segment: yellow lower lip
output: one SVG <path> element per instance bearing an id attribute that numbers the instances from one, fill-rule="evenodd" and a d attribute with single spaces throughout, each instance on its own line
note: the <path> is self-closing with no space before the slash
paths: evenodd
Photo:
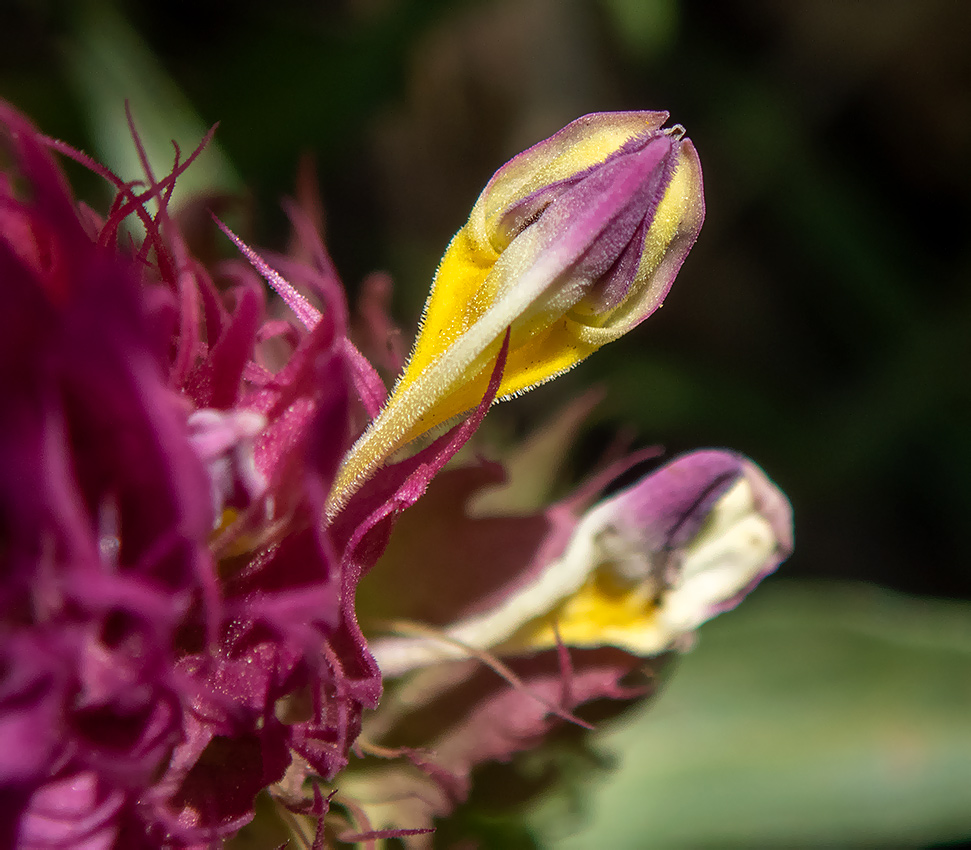
<path id="1" fill-rule="evenodd" d="M 550 612 L 524 625 L 503 648 L 504 651 L 532 651 L 556 646 L 558 634 L 561 642 L 570 646 L 591 647 L 610 645 L 634 648 L 652 647 L 656 640 L 651 637 L 658 633 L 657 615 L 658 601 L 650 581 L 633 585 L 614 576 L 608 566 L 604 565 L 597 569 L 576 592 L 561 602 Z"/>

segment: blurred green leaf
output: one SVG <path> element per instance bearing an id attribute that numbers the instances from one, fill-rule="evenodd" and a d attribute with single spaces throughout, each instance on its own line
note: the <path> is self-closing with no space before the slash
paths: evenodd
<path id="1" fill-rule="evenodd" d="M 562 800 L 550 798 L 530 816 L 544 844 L 560 848 L 851 846 L 918 846 L 971 836 L 971 605 L 902 597 L 869 586 L 780 584 L 763 588 L 738 610 L 703 627 L 698 647 L 683 659 L 664 692 L 636 717 L 599 733 L 596 744 L 618 760 L 617 769 L 588 783 L 588 816 L 571 836 Z"/>
<path id="2" fill-rule="evenodd" d="M 98 159 L 124 180 L 142 179 L 144 175 L 125 115 L 125 102 L 129 102 L 137 130 L 154 173 L 157 178 L 171 172 L 175 154 L 172 141 L 179 143 L 182 161 L 196 148 L 208 129 L 144 43 L 125 21 L 106 7 L 92 6 L 81 14 L 78 30 L 66 53 L 70 79 L 83 103 Z M 179 180 L 172 200 L 175 206 L 184 198 L 203 192 L 239 192 L 242 184 L 216 143 L 212 141 L 194 165 Z"/>

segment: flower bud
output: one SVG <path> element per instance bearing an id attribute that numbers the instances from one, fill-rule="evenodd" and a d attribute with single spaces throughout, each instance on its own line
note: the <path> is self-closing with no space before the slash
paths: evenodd
<path id="1" fill-rule="evenodd" d="M 700 228 L 704 213 L 700 164 L 695 151 L 680 127 L 662 130 L 667 112 L 624 112 L 587 115 L 511 160 L 494 175 L 474 206 L 468 222 L 454 237 L 442 259 L 425 308 L 420 332 L 408 364 L 383 411 L 350 452 L 339 476 L 330 510 L 335 510 L 365 475 L 396 450 L 428 430 L 475 407 L 483 396 L 505 329 L 511 328 L 509 353 L 498 397 L 517 395 L 568 370 L 604 344 L 618 338 L 651 314 L 661 303 Z"/>
<path id="2" fill-rule="evenodd" d="M 694 631 L 707 620 L 736 606 L 765 575 L 772 573 L 793 549 L 791 509 L 787 499 L 753 462 L 731 452 L 699 451 L 684 456 L 597 506 L 582 521 L 560 563 L 560 584 L 570 595 L 517 634 L 511 643 L 530 648 L 556 645 L 557 638 L 573 646 L 615 645 L 641 656 L 690 646 Z"/>
<path id="3" fill-rule="evenodd" d="M 792 550 L 791 508 L 785 497 L 751 461 L 728 451 L 700 451 L 685 455 L 593 507 L 579 520 L 565 548 L 525 585 L 511 586 L 508 595 L 489 610 L 453 623 L 442 630 L 443 641 L 432 638 L 385 638 L 372 642 L 371 649 L 385 676 L 395 676 L 424 665 L 468 655 L 468 649 L 506 655 L 547 649 L 560 643 L 581 648 L 613 646 L 643 657 L 689 646 L 694 630 L 708 619 L 735 606 L 762 577 L 773 571 Z"/>

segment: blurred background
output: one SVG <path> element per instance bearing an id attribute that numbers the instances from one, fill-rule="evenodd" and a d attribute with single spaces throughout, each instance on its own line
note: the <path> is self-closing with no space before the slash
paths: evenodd
<path id="1" fill-rule="evenodd" d="M 406 334 L 414 327 L 438 259 L 492 172 L 509 157 L 588 111 L 663 108 L 688 129 L 704 166 L 708 213 L 702 234 L 661 312 L 565 377 L 489 414 L 499 439 L 525 433 L 549 411 L 594 384 L 607 390 L 563 478 L 575 481 L 619 432 L 674 453 L 701 446 L 728 446 L 752 456 L 790 496 L 796 516 L 797 553 L 738 610 L 709 624 L 653 706 L 585 742 L 586 751 L 533 756 L 507 770 L 556 772 L 562 781 L 527 807 L 474 799 L 441 837 L 506 847 L 957 846 L 971 835 L 971 567 L 967 542 L 971 512 L 971 213 L 971 5 L 957 0 L 824 0 L 784 3 L 767 0 L 308 0 L 85 3 L 6 0 L 0 4 L 0 94 L 30 115 L 43 131 L 85 149 L 126 177 L 135 177 L 123 106 L 126 97 L 148 145 L 169 163 L 173 136 L 187 150 L 218 120 L 217 142 L 184 185 L 242 196 L 243 232 L 255 244 L 282 249 L 288 233 L 279 198 L 293 194 L 300 162 L 313 162 L 325 213 L 328 245 L 351 293 L 375 269 L 394 276 L 394 313 Z M 100 183 L 72 168 L 81 196 L 103 207 Z"/>

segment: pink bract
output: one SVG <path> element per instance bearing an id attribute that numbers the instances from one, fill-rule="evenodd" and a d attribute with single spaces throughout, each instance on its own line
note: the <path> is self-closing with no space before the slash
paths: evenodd
<path id="1" fill-rule="evenodd" d="M 324 305 L 301 323 L 268 319 L 262 282 L 239 260 L 210 272 L 190 255 L 166 204 L 174 179 L 192 160 L 177 157 L 171 175 L 128 185 L 82 155 L 43 137 L 10 106 L 0 103 L 0 144 L 14 166 L 0 178 L 0 536 L 4 571 L 0 594 L 0 782 L 0 846 L 116 848 L 207 845 L 253 818 L 253 797 L 298 760 L 308 772 L 328 779 L 344 766 L 364 708 L 376 705 L 382 682 L 353 615 L 355 583 L 379 555 L 397 513 L 420 496 L 428 481 L 473 431 L 488 405 L 405 468 L 389 467 L 327 528 L 320 518 L 340 458 L 385 391 L 379 379 L 348 339 L 345 297 L 313 229 L 293 211 L 310 263 L 283 259 L 288 274 Z M 113 183 L 117 196 L 105 221 L 76 205 L 50 148 L 78 159 Z M 119 233 L 126 218 L 139 220 L 148 234 L 140 246 Z M 283 366 L 271 367 L 270 347 L 288 352 Z"/>

